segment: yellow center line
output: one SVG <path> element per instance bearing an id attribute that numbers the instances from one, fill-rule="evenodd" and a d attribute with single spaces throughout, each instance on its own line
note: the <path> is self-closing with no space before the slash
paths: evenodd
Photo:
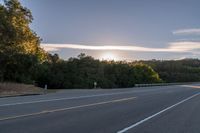
<path id="1" fill-rule="evenodd" d="M 46 110 L 39 112 L 34 113 L 26 114 L 15 116 L 8 117 L 4 118 L 0 118 L 0 121 L 2 121 L 14 119 L 25 117 L 33 116 L 38 115 L 44 114 L 57 112 L 70 110 L 74 109 L 78 109 L 81 108 L 94 106 L 106 104 L 113 103 L 122 102 L 132 100 L 136 98 L 137 97 L 128 97 L 130 98 L 126 98 L 113 100 L 103 102 L 99 102 L 90 104 L 82 105 L 70 107 L 57 109 L 51 110 Z"/>

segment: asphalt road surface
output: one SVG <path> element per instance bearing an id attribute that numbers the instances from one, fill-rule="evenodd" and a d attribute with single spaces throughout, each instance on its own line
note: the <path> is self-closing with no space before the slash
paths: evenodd
<path id="1" fill-rule="evenodd" d="M 33 96 L 14 97 L 4 98 L 0 98 L 0 133 L 123 133 L 127 132 L 134 133 L 200 133 L 200 85 L 196 84 L 184 85 L 164 86 L 120 89 L 103 90 L 99 89 L 95 90 L 68 90 L 50 94 Z"/>

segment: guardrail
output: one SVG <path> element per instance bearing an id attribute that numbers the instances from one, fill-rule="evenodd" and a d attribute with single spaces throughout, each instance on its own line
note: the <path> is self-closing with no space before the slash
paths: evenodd
<path id="1" fill-rule="evenodd" d="M 135 84 L 135 87 L 144 87 L 157 86 L 164 86 L 175 85 L 180 85 L 189 84 L 193 84 L 197 83 L 195 84 L 199 83 L 200 85 L 200 82 L 183 82 L 181 83 L 160 83 L 146 84 Z"/>

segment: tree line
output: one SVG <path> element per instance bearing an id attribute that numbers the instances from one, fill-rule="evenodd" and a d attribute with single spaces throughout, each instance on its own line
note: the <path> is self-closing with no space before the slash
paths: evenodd
<path id="1" fill-rule="evenodd" d="M 150 66 L 157 72 L 162 80 L 166 82 L 196 82 L 200 81 L 200 60 L 198 59 L 191 59 L 187 58 L 189 59 L 175 60 L 171 60 L 165 61 L 159 60 L 141 61 L 140 62 L 144 63 Z"/>
<path id="2" fill-rule="evenodd" d="M 45 83 L 51 88 L 94 88 L 94 83 L 96 82 L 98 88 L 115 88 L 132 87 L 136 84 L 143 83 L 151 83 L 162 82 L 158 75 L 150 66 L 140 63 L 132 64 L 125 62 L 119 61 L 121 62 L 109 61 L 101 61 L 93 58 L 82 53 L 75 58 L 71 58 L 68 60 L 62 60 L 58 58 L 58 55 L 51 55 L 52 59 L 50 62 L 45 62 L 39 65 L 37 70 L 36 79 L 38 85 L 43 87 Z"/>
<path id="3" fill-rule="evenodd" d="M 136 84 L 143 83 L 174 82 L 200 81 L 200 61 L 197 59 L 174 61 L 136 61 L 132 62 L 120 61 L 101 61 L 93 58 L 82 53 L 77 57 L 66 60 L 60 59 L 58 54 L 51 54 L 43 50 L 40 46 L 41 39 L 35 32 L 31 30 L 29 26 L 33 19 L 32 15 L 30 10 L 22 6 L 18 0 L 4 0 L 4 4 L 0 4 L 0 82 L 13 82 L 33 84 L 43 87 L 46 83 L 49 88 L 94 88 L 94 84 L 96 81 L 98 88 L 115 88 L 132 87 Z"/>

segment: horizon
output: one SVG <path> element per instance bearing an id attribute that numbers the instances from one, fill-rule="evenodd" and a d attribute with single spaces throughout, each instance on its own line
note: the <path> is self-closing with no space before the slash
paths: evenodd
<path id="1" fill-rule="evenodd" d="M 22 5 L 30 9 L 32 12 L 34 19 L 31 28 L 44 40 L 40 43 L 43 48 L 51 53 L 58 53 L 60 57 L 66 60 L 70 57 L 75 57 L 80 53 L 84 53 L 97 59 L 120 60 L 132 61 L 135 60 L 149 60 L 153 59 L 160 60 L 175 60 L 187 58 L 200 58 L 200 24 L 199 26 L 200 19 L 198 16 L 200 11 L 199 7 L 200 1 L 193 0 L 191 1 L 184 0 L 168 1 L 161 1 L 155 0 L 149 3 L 145 0 L 139 1 L 115 1 L 111 0 L 93 1 L 89 0 L 83 1 L 62 1 L 56 2 L 52 0 L 45 1 L 27 1 L 21 0 Z"/>

